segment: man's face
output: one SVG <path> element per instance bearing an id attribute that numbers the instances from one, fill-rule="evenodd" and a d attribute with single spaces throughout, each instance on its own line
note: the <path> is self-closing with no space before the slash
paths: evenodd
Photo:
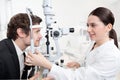
<path id="1" fill-rule="evenodd" d="M 42 38 L 42 36 L 40 32 L 42 30 L 39 28 L 33 28 L 32 30 L 34 43 L 34 46 L 37 47 L 39 46 L 41 38 Z"/>
<path id="2" fill-rule="evenodd" d="M 17 31 L 18 37 L 15 41 L 17 45 L 22 49 L 20 50 L 23 50 L 27 47 L 31 45 L 31 35 L 30 37 L 31 34 L 29 30 L 29 35 L 25 34 L 25 32 L 21 29 L 23 28 L 18 28 Z M 33 27 L 32 32 L 33 37 L 32 37 L 34 41 L 34 46 L 37 47 L 39 46 L 40 40 L 42 37 L 41 33 L 40 35 L 40 30 L 42 29 L 38 28 L 34 28 Z"/>

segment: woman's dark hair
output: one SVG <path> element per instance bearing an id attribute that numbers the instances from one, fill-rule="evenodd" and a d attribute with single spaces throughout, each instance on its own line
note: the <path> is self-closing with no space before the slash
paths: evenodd
<path id="1" fill-rule="evenodd" d="M 20 13 L 15 15 L 10 19 L 10 20 L 8 24 L 7 33 L 7 37 L 10 39 L 16 40 L 18 35 L 17 33 L 17 29 L 19 28 L 23 28 L 22 29 L 25 33 L 25 34 L 29 35 L 30 27 L 29 28 L 30 24 L 30 21 L 27 14 L 25 13 Z M 31 15 L 32 20 L 32 24 L 35 25 L 36 24 L 40 24 L 42 21 L 43 20 L 39 17 L 35 15 Z"/>
<path id="2" fill-rule="evenodd" d="M 95 16 L 99 17 L 100 20 L 106 25 L 108 25 L 110 22 L 113 26 L 114 25 L 114 21 L 115 21 L 113 13 L 108 9 L 103 7 L 99 7 L 97 8 L 90 13 L 89 16 L 91 15 L 95 15 Z M 114 44 L 118 47 L 117 35 L 114 29 L 110 29 L 112 30 L 109 32 L 109 37 L 113 39 L 114 39 Z"/>

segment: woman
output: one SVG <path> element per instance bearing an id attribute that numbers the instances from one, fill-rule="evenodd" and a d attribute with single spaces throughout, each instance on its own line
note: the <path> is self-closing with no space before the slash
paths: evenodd
<path id="1" fill-rule="evenodd" d="M 87 30 L 89 34 L 92 41 L 96 41 L 95 42 L 92 48 L 88 54 L 87 52 L 86 59 L 83 65 L 82 65 L 74 71 L 68 70 L 70 69 L 65 69 L 61 67 L 55 65 L 49 62 L 41 53 L 37 52 L 37 54 L 35 54 L 29 53 L 27 57 L 28 58 L 30 59 L 26 61 L 27 66 L 28 65 L 35 65 L 44 67 L 50 70 L 50 73 L 53 74 L 59 78 L 59 80 L 115 80 L 115 77 L 118 72 L 118 71 L 120 67 L 120 52 L 118 48 L 118 46 L 116 34 L 114 28 L 113 30 L 114 20 L 114 16 L 110 10 L 106 8 L 102 7 L 98 7 L 89 14 L 87 22 L 87 26 L 88 26 Z M 56 80 L 58 80 L 57 78 Z"/>

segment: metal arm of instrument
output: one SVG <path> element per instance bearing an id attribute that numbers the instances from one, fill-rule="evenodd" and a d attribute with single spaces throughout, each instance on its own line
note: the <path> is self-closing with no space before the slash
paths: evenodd
<path id="1" fill-rule="evenodd" d="M 31 43 L 30 48 L 32 53 L 35 53 L 34 44 L 33 34 L 32 25 L 33 27 L 32 22 L 31 15 L 33 15 L 31 10 L 29 9 L 31 8 L 26 8 L 26 11 L 28 15 L 30 22 L 30 32 L 31 30 L 30 35 L 30 39 Z M 32 67 L 32 71 L 30 73 L 28 77 L 32 77 L 34 74 L 35 73 L 39 71 L 39 66 L 30 66 Z M 37 79 L 39 80 L 39 78 Z"/>
<path id="2" fill-rule="evenodd" d="M 33 15 L 31 10 L 28 8 L 26 8 L 26 11 L 28 15 L 30 22 L 30 29 L 31 33 L 30 31 L 30 37 L 31 45 L 30 46 L 32 54 L 33 53 L 35 52 L 34 47 L 34 41 L 33 37 L 32 24 L 32 20 L 30 15 Z"/>

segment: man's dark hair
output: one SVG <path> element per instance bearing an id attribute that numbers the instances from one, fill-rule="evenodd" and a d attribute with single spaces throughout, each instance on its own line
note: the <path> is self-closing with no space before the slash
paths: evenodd
<path id="1" fill-rule="evenodd" d="M 10 20 L 7 27 L 7 38 L 11 39 L 16 40 L 18 35 L 17 33 L 17 29 L 20 28 L 25 32 L 25 34 L 29 35 L 30 27 L 30 21 L 27 14 L 25 13 L 19 13 L 15 15 L 10 19 Z M 32 20 L 32 24 L 35 25 L 36 24 L 40 24 L 42 21 L 43 20 L 39 17 L 35 15 L 31 15 Z"/>

